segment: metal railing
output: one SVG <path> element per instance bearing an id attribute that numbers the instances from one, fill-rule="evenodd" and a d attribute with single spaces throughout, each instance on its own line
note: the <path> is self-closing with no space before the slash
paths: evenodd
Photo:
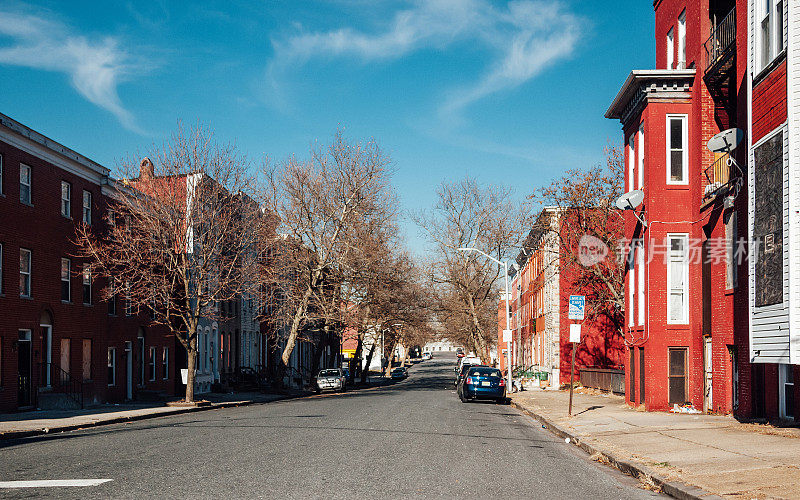
<path id="1" fill-rule="evenodd" d="M 706 52 L 707 59 L 706 73 L 718 62 L 723 59 L 728 55 L 728 50 L 735 50 L 736 32 L 736 9 L 734 8 L 712 31 L 710 36 L 704 45 Z"/>
<path id="2" fill-rule="evenodd" d="M 70 374 L 54 363 L 40 363 L 40 368 L 39 372 L 41 375 L 39 382 L 39 388 L 49 388 L 51 392 L 64 394 L 77 404 L 82 410 L 85 406 L 84 395 L 84 390 L 85 382 L 73 379 Z"/>
<path id="3" fill-rule="evenodd" d="M 729 153 L 725 153 L 716 160 L 713 164 L 706 168 L 704 172 L 707 183 L 704 189 L 703 199 L 709 199 L 713 198 L 723 191 L 727 191 L 734 183 L 738 182 L 742 175 L 742 173 Z"/>

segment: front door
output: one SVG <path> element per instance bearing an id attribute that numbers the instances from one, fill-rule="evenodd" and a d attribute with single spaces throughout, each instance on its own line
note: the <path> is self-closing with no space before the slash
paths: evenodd
<path id="1" fill-rule="evenodd" d="M 131 400 L 133 399 L 133 352 L 132 342 L 126 341 L 125 345 L 126 371 L 126 399 Z"/>
<path id="2" fill-rule="evenodd" d="M 18 337 L 18 407 L 22 408 L 32 406 L 31 392 L 32 382 L 31 377 L 32 373 L 31 360 L 31 330 L 19 330 Z"/>
<path id="3" fill-rule="evenodd" d="M 712 338 L 709 336 L 704 337 L 704 413 L 713 410 L 713 374 L 712 351 Z"/>
<path id="4" fill-rule="evenodd" d="M 52 382 L 51 378 L 52 370 L 52 327 L 49 325 L 40 325 L 42 329 L 42 332 L 45 345 L 44 350 L 45 348 L 45 365 L 44 374 L 46 387 L 51 387 Z"/>

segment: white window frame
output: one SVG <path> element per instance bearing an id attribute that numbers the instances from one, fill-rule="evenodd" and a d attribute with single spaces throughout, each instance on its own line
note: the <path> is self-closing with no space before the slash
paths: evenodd
<path id="1" fill-rule="evenodd" d="M 686 69 L 686 12 L 685 8 L 678 17 L 678 39 L 677 62 L 677 69 Z"/>
<path id="2" fill-rule="evenodd" d="M 61 180 L 61 215 L 67 218 L 71 218 L 71 185 L 69 182 Z"/>
<path id="3" fill-rule="evenodd" d="M 669 185 L 688 185 L 688 120 L 688 114 L 666 114 L 666 131 L 666 183 Z M 682 129 L 682 180 L 678 181 L 671 180 L 672 163 L 671 156 L 672 151 L 671 144 L 671 120 L 679 119 L 683 122 Z"/>
<path id="4" fill-rule="evenodd" d="M 162 347 L 162 367 L 163 373 L 162 380 L 168 380 L 169 376 L 169 347 Z"/>
<path id="5" fill-rule="evenodd" d="M 674 69 L 675 57 L 674 27 L 671 27 L 667 33 L 666 39 L 667 49 L 667 64 L 666 69 L 670 70 Z"/>
<path id="6" fill-rule="evenodd" d="M 643 326 L 645 322 L 645 253 L 644 242 L 640 241 L 636 249 L 637 290 L 637 323 L 639 326 Z"/>
<path id="7" fill-rule="evenodd" d="M 64 299 L 62 292 L 61 301 L 69 303 L 72 299 L 71 292 L 71 260 L 67 258 L 61 258 L 60 275 L 60 280 L 62 284 L 66 283 L 67 287 L 67 299 Z M 66 265 L 66 276 L 65 273 L 65 263 Z M 60 290 L 63 291 L 63 288 Z"/>
<path id="8" fill-rule="evenodd" d="M 634 318 L 635 298 L 636 294 L 635 289 L 635 272 L 634 255 L 635 247 L 632 243 L 629 250 L 629 253 L 627 257 L 628 277 L 628 306 L 627 323 L 629 328 L 634 328 Z"/>
<path id="9" fill-rule="evenodd" d="M 85 224 L 90 225 L 92 224 L 92 192 L 83 189 L 82 204 L 82 220 Z"/>
<path id="10" fill-rule="evenodd" d="M 645 156 L 644 133 L 645 135 L 644 127 L 644 123 L 641 123 L 638 131 L 637 140 L 637 145 L 638 149 L 637 156 L 637 189 L 643 189 L 644 185 L 644 162 Z"/>
<path id="11" fill-rule="evenodd" d="M 112 378 L 108 382 L 108 386 L 112 387 L 116 385 L 116 347 L 108 347 L 107 369 L 111 369 Z"/>
<path id="12" fill-rule="evenodd" d="M 784 40 L 785 0 L 756 0 L 755 18 L 753 27 L 755 36 L 755 59 L 757 63 L 757 72 L 763 71 L 785 48 Z"/>
<path id="13" fill-rule="evenodd" d="M 29 166 L 24 164 L 20 164 L 20 202 L 27 204 L 32 205 L 32 168 Z M 23 188 L 27 188 L 27 199 L 23 199 L 23 193 L 26 192 Z M 28 173 L 24 177 L 23 173 Z"/>
<path id="14" fill-rule="evenodd" d="M 635 176 L 634 171 L 635 170 L 636 158 L 635 139 L 636 133 L 632 133 L 628 139 L 628 144 L 627 148 L 628 154 L 628 158 L 627 165 L 628 173 L 627 177 L 628 181 L 627 191 L 630 191 L 634 189 L 634 180 Z"/>
<path id="15" fill-rule="evenodd" d="M 20 248 L 20 270 L 21 284 L 24 279 L 27 290 L 27 293 L 23 293 L 23 288 L 21 285 L 19 292 L 21 297 L 29 298 L 32 297 L 32 251 L 24 248 Z M 23 271 L 23 263 L 22 254 L 27 253 L 27 271 Z"/>
<path id="16" fill-rule="evenodd" d="M 689 254 L 689 237 L 688 233 L 668 233 L 667 236 L 667 282 L 666 315 L 668 324 L 673 324 L 684 325 L 689 323 L 689 303 L 688 296 L 689 278 L 689 262 L 688 258 Z M 680 318 L 674 319 L 670 317 L 670 301 L 673 293 L 677 291 L 681 292 L 683 297 L 683 305 Z M 683 285 L 680 289 L 672 283 L 672 277 L 671 266 L 676 265 L 681 266 L 683 281 Z M 683 251 L 679 254 L 672 250 L 672 242 L 677 239 L 683 240 Z"/>

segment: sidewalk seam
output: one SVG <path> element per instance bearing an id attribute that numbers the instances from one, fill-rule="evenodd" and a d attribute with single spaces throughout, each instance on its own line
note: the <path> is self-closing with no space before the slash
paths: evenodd
<path id="1" fill-rule="evenodd" d="M 697 487 L 674 481 L 669 481 L 662 477 L 643 467 L 618 458 L 613 453 L 602 450 L 590 444 L 543 416 L 512 400 L 510 405 L 544 425 L 547 430 L 558 437 L 567 438 L 586 453 L 591 456 L 598 454 L 608 460 L 611 465 L 626 474 L 636 477 L 644 476 L 648 478 L 667 495 L 683 500 L 697 500 L 720 499 L 722 498 Z"/>

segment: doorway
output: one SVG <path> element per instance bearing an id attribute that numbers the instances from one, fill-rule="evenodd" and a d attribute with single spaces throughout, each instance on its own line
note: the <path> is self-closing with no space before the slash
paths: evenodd
<path id="1" fill-rule="evenodd" d="M 706 336 L 704 339 L 704 396 L 703 411 L 707 413 L 713 409 L 713 375 L 712 342 L 712 337 Z"/>
<path id="2" fill-rule="evenodd" d="M 18 358 L 18 407 L 23 408 L 32 407 L 32 402 L 31 392 L 32 386 L 32 369 L 31 365 L 32 361 L 31 354 L 31 330 L 18 330 L 18 342 L 17 346 Z"/>
<path id="3" fill-rule="evenodd" d="M 42 336 L 44 344 L 44 356 L 45 360 L 44 375 L 44 383 L 45 387 L 50 388 L 52 384 L 52 326 L 48 324 L 41 324 L 42 332 Z"/>
<path id="4" fill-rule="evenodd" d="M 778 364 L 779 376 L 779 416 L 783 419 L 793 420 L 795 418 L 794 397 L 794 375 L 793 371 L 794 366 L 789 364 Z"/>
<path id="5" fill-rule="evenodd" d="M 131 341 L 126 341 L 125 344 L 126 372 L 126 400 L 133 400 L 133 347 Z"/>

